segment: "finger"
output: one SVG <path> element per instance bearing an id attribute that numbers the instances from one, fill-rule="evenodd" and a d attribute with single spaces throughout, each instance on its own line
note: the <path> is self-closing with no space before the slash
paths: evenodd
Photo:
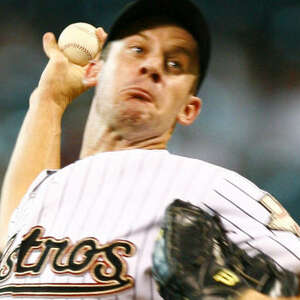
<path id="1" fill-rule="evenodd" d="M 47 33 L 45 33 L 43 37 L 43 46 L 45 54 L 49 57 L 47 58 L 53 58 L 56 56 L 61 56 L 63 55 L 57 44 L 56 39 L 53 33 L 49 32 Z"/>
<path id="2" fill-rule="evenodd" d="M 102 27 L 100 27 L 96 29 L 96 34 L 100 42 L 101 48 L 104 43 L 107 36 L 107 34 Z"/>

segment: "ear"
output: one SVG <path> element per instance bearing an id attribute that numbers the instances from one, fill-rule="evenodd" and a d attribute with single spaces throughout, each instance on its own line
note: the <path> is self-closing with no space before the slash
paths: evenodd
<path id="1" fill-rule="evenodd" d="M 94 61 L 90 61 L 86 68 L 83 80 L 84 85 L 87 87 L 92 87 L 97 85 L 98 75 L 101 70 L 103 63 L 103 61 L 101 60 L 97 61 L 93 60 Z"/>
<path id="2" fill-rule="evenodd" d="M 194 96 L 190 96 L 190 99 L 188 103 L 184 106 L 183 106 L 181 110 L 177 116 L 177 122 L 181 124 L 182 125 L 188 126 L 188 125 L 192 124 L 199 114 L 201 110 L 202 104 L 202 100 L 198 97 Z"/>

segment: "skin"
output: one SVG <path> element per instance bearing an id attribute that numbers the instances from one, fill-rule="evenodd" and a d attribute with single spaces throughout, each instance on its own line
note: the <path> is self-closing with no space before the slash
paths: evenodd
<path id="1" fill-rule="evenodd" d="M 114 42 L 105 61 L 97 60 L 84 67 L 72 64 L 63 54 L 58 47 L 55 37 L 52 33 L 46 33 L 43 38 L 43 46 L 49 61 L 41 76 L 38 86 L 31 95 L 29 102 L 29 108 L 18 137 L 5 177 L 1 193 L 0 228 L 0 246 L 2 250 L 5 246 L 9 221 L 13 211 L 19 205 L 20 201 L 37 175 L 45 169 L 60 169 L 61 120 L 64 112 L 74 99 L 89 88 L 98 85 L 86 127 L 82 149 L 82 157 L 104 151 L 122 149 L 139 148 L 156 149 L 165 148 L 175 125 L 176 119 L 183 124 L 187 125 L 193 122 L 200 110 L 201 100 L 193 95 L 191 91 L 197 76 L 196 70 L 189 70 L 176 74 L 167 71 L 164 65 L 166 57 L 166 50 L 170 50 L 171 45 L 164 45 L 164 48 L 158 46 L 160 30 L 157 26 L 154 34 L 149 36 L 154 47 L 147 55 L 147 64 L 139 68 L 139 73 L 134 73 L 138 65 L 131 66 L 135 57 L 140 65 L 144 60 L 137 57 L 135 51 L 127 51 L 126 61 L 121 67 L 121 47 L 119 42 Z M 118 95 L 113 95 L 113 88 L 119 92 L 130 83 L 122 81 L 121 76 L 132 81 L 143 80 L 135 84 L 135 89 L 141 88 L 141 83 L 145 89 L 150 89 L 153 94 L 153 103 L 139 100 L 135 97 L 125 100 L 130 91 L 123 92 L 120 100 Z M 188 32 L 179 27 L 172 39 L 184 39 L 180 43 L 186 42 L 191 44 L 190 47 L 195 47 L 196 43 Z M 167 89 L 181 83 L 185 85 L 183 91 L 178 90 L 180 97 L 175 104 L 175 93 L 171 94 L 167 93 Z M 101 45 L 105 41 L 106 34 L 101 27 L 96 32 Z M 161 33 L 166 38 L 174 26 L 168 27 L 165 23 Z M 110 71 L 111 67 L 121 83 L 114 85 Z M 167 96 L 165 104 L 159 99 L 165 92 Z M 165 119 L 163 126 L 159 126 L 159 120 Z M 129 53 L 136 55 L 129 57 Z M 145 119 L 145 126 L 141 125 Z M 149 130 L 152 125 L 154 130 Z M 123 122 L 128 119 L 132 121 Z M 180 105 L 179 100 L 183 101 Z"/>
<path id="2" fill-rule="evenodd" d="M 160 149 L 165 148 L 177 122 L 188 126 L 195 120 L 201 109 L 202 100 L 194 95 L 198 71 L 197 58 L 197 44 L 191 34 L 174 24 L 165 24 L 158 26 L 150 24 L 148 28 L 112 44 L 109 55 L 98 77 L 89 76 L 85 79 L 95 86 L 99 82 L 97 86 L 93 104 L 87 123 L 81 155 L 83 157 L 102 151 L 109 151 L 132 148 Z M 98 68 L 97 64 L 93 68 Z"/>
<path id="3" fill-rule="evenodd" d="M 29 101 L 29 108 L 27 112 L 20 131 L 6 172 L 1 191 L 0 228 L 0 251 L 4 248 L 7 238 L 8 224 L 13 212 L 18 205 L 32 183 L 39 173 L 45 169 L 60 169 L 61 120 L 64 112 L 74 99 L 89 88 L 89 85 L 84 83 L 83 80 L 89 66 L 82 67 L 71 63 L 63 54 L 58 47 L 55 37 L 52 33 L 46 33 L 43 37 L 43 45 L 44 51 L 49 60 L 40 78 L 38 85 L 31 94 Z M 98 28 L 96 32 L 101 46 L 107 36 L 102 28 Z"/>
<path id="4" fill-rule="evenodd" d="M 38 86 L 31 95 L 29 109 L 23 124 L 6 174 L 1 196 L 0 236 L 2 250 L 6 241 L 8 220 L 35 177 L 46 168 L 60 169 L 61 118 L 68 105 L 79 95 L 92 86 L 96 86 L 96 90 L 86 127 L 81 154 L 81 158 L 98 152 L 137 148 L 152 149 L 165 149 L 176 124 L 191 125 L 201 110 L 201 100 L 194 95 L 198 72 L 197 65 L 197 45 L 192 36 L 182 28 L 172 23 L 163 23 L 157 24 L 149 23 L 147 28 L 112 43 L 107 59 L 103 61 L 94 61 L 84 68 L 71 64 L 63 55 L 57 45 L 54 35 L 50 33 L 45 34 L 43 40 L 44 49 L 49 61 L 42 75 Z M 272 299 L 250 289 L 239 298 L 243 300 L 254 299 Z M 100 27 L 97 32 L 100 43 L 104 42 L 106 34 Z M 279 299 L 300 299 L 299 297 Z M 177 68 L 179 62 L 183 67 Z"/>

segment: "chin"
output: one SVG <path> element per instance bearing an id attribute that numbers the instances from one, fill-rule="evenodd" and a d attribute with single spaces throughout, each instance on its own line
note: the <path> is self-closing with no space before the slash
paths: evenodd
<path id="1" fill-rule="evenodd" d="M 137 107 L 134 108 L 130 107 L 132 108 L 127 108 L 122 110 L 120 113 L 120 120 L 126 124 L 131 124 L 141 125 L 148 122 L 149 120 L 153 119 L 153 116 L 149 112 L 142 109 L 137 108 Z"/>

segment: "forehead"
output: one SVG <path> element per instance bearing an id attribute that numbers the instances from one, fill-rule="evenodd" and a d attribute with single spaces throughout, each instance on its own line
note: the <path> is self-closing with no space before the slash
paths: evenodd
<path id="1" fill-rule="evenodd" d="M 189 32 L 182 26 L 178 23 L 171 19 L 167 17 L 148 17 L 150 18 L 135 21 L 121 31 L 118 39 L 122 39 L 130 37 L 138 34 L 144 32 L 152 33 L 160 35 L 160 34 L 165 35 L 165 37 L 169 39 L 173 38 L 183 39 L 189 46 L 197 50 L 198 46 L 196 41 L 190 32 Z"/>
<path id="2" fill-rule="evenodd" d="M 118 35 L 114 37 L 114 40 L 111 40 L 102 53 L 102 58 L 105 60 L 110 52 L 118 53 L 123 46 L 132 39 L 142 37 L 150 43 L 160 44 L 161 48 L 170 55 L 180 55 L 180 57 L 185 57 L 189 67 L 189 72 L 197 75 L 197 81 L 200 73 L 200 66 L 199 64 L 200 60 L 198 44 L 193 35 L 182 26 L 171 19 L 164 17 L 152 17 L 145 20 L 139 20 L 128 25 L 127 27 L 120 30 Z M 111 47 L 115 49 L 115 51 L 110 51 Z"/>

